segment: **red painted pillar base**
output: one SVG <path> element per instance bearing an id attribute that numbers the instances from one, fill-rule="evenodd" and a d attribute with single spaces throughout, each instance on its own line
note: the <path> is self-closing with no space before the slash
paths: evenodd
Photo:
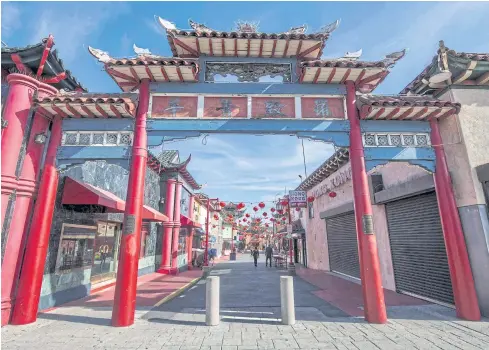
<path id="1" fill-rule="evenodd" d="M 192 228 L 190 228 L 190 233 L 187 240 L 187 262 L 188 270 L 192 270 L 193 266 L 192 265 L 192 254 L 193 256 L 192 245 L 193 241 L 194 229 Z"/>
<path id="2" fill-rule="evenodd" d="M 181 228 L 180 218 L 181 208 L 180 203 L 182 195 L 182 187 L 183 183 L 181 181 L 177 181 L 175 191 L 175 203 L 173 220 L 174 222 L 173 230 L 172 247 L 172 261 L 171 265 L 176 274 L 178 271 L 178 254 L 179 240 L 180 226 Z"/>
<path id="3" fill-rule="evenodd" d="M 135 124 L 134 139 L 132 149 L 132 155 L 131 166 L 128 184 L 122 236 L 120 250 L 121 254 L 119 260 L 112 316 L 112 325 L 116 327 L 124 327 L 132 325 L 134 322 L 136 303 L 136 292 L 142 220 L 142 213 L 144 201 L 144 191 L 145 177 L 147 162 L 147 145 L 146 118 L 148 110 L 150 94 L 149 91 L 149 80 L 145 79 L 141 81 L 139 88 L 139 102 Z"/>
<path id="4" fill-rule="evenodd" d="M 162 253 L 162 261 L 160 266 L 157 272 L 164 274 L 172 274 L 171 265 L 171 254 L 173 226 L 173 222 L 163 222 L 163 230 Z"/>
<path id="5" fill-rule="evenodd" d="M 352 178 L 357 236 L 359 251 L 360 266 L 365 318 L 369 323 L 387 323 L 387 317 L 381 275 L 376 240 L 373 228 L 373 218 L 368 185 L 364 156 L 364 151 L 356 102 L 355 87 L 353 81 L 346 81 L 347 93 L 347 112 L 350 125 L 350 159 L 352 171 Z"/>
<path id="6" fill-rule="evenodd" d="M 460 318 L 468 320 L 476 321 L 480 320 L 481 316 L 474 282 L 463 231 L 454 195 L 442 141 L 437 120 L 431 119 L 430 123 L 431 127 L 431 140 L 436 156 L 436 171 L 434 175 L 434 180 L 445 243 L 457 315 Z"/>

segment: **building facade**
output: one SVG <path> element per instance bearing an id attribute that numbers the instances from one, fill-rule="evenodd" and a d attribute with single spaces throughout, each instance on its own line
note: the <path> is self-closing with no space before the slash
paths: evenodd
<path id="1" fill-rule="evenodd" d="M 450 305 L 454 304 L 452 284 L 435 185 L 432 174 L 421 168 L 405 163 L 389 163 L 373 168 L 368 172 L 374 225 L 384 288 Z M 465 79 L 456 79 L 430 88 L 421 81 L 429 81 L 429 68 L 402 92 L 406 93 L 415 90 L 424 94 L 435 94 L 442 99 L 461 102 L 462 106 L 458 116 L 450 116 L 440 122 L 440 131 L 456 201 L 472 268 L 481 312 L 489 316 L 489 280 L 487 276 L 489 247 L 487 193 L 487 173 L 489 157 L 484 150 L 489 146 L 487 137 L 483 136 L 489 129 L 487 118 L 489 114 L 489 88 L 475 82 L 488 77 L 487 55 L 473 54 L 472 60 L 442 46 L 438 55 L 445 55 L 448 50 L 452 61 L 445 71 L 456 77 L 469 76 L 459 65 L 454 67 L 453 60 L 462 60 L 465 65 L 478 67 L 474 78 L 463 84 Z M 309 268 L 331 271 L 359 279 L 360 275 L 352 189 L 352 173 L 348 150 L 340 149 L 299 186 L 315 199 L 306 212 L 308 258 Z M 398 136 L 381 134 L 373 135 L 365 134 L 364 147 L 378 147 L 383 138 Z M 418 143 L 418 135 L 399 135 L 407 140 Z M 380 102 L 377 108 L 388 105 Z M 430 75 L 441 73 L 435 70 Z"/>

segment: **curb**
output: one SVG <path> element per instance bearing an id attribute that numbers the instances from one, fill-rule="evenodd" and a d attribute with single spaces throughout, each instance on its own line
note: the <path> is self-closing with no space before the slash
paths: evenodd
<path id="1" fill-rule="evenodd" d="M 204 276 L 201 276 L 194 279 L 182 287 L 168 295 L 155 304 L 152 308 L 158 307 L 159 306 L 171 300 L 184 293 L 185 291 L 193 286 L 199 282 L 203 277 Z"/>

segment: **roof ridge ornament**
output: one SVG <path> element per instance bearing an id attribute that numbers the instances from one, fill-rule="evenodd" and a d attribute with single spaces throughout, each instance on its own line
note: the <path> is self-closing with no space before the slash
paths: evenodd
<path id="1" fill-rule="evenodd" d="M 88 46 L 88 50 L 91 55 L 98 59 L 99 62 L 107 63 L 108 62 L 112 59 L 109 55 L 108 52 L 103 51 L 99 49 L 92 48 L 91 46 Z"/>
<path id="2" fill-rule="evenodd" d="M 173 30 L 177 30 L 177 29 L 174 23 L 173 23 L 158 16 L 158 21 L 159 23 L 167 32 Z"/>
<path id="3" fill-rule="evenodd" d="M 288 31 L 283 34 L 305 34 L 308 28 L 307 24 L 303 24 L 302 26 L 294 27 L 290 28 L 289 31 Z"/>
<path id="4" fill-rule="evenodd" d="M 352 60 L 356 60 L 361 57 L 363 50 L 361 49 L 354 52 L 346 52 L 344 56 L 340 59 Z"/>
<path id="5" fill-rule="evenodd" d="M 149 49 L 144 49 L 139 47 L 134 44 L 133 45 L 133 51 L 137 54 L 135 55 L 142 56 L 153 56 Z"/>
<path id="6" fill-rule="evenodd" d="M 325 34 L 329 35 L 339 27 L 341 20 L 342 19 L 339 19 L 335 21 L 320 28 L 318 34 Z"/>
<path id="7" fill-rule="evenodd" d="M 235 22 L 236 27 L 235 31 L 239 32 L 240 33 L 258 33 L 259 25 L 259 21 L 247 21 L 237 20 L 239 21 Z"/>
<path id="8" fill-rule="evenodd" d="M 202 33 L 210 33 L 214 31 L 216 31 L 212 29 L 203 24 L 195 22 L 190 19 L 189 18 L 188 22 L 190 26 L 195 32 L 199 34 Z"/>
<path id="9" fill-rule="evenodd" d="M 383 61 L 387 69 L 393 66 L 394 64 L 405 56 L 408 50 L 406 47 L 405 49 L 386 55 Z"/>

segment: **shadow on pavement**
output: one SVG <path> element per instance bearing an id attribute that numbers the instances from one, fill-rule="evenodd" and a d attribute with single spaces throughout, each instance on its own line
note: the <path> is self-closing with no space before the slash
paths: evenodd
<path id="1" fill-rule="evenodd" d="M 111 326 L 111 319 L 101 318 L 82 316 L 71 315 L 59 314 L 42 313 L 38 314 L 38 319 L 42 319 L 58 321 L 63 321 L 84 324 L 98 325 L 107 326 Z"/>

